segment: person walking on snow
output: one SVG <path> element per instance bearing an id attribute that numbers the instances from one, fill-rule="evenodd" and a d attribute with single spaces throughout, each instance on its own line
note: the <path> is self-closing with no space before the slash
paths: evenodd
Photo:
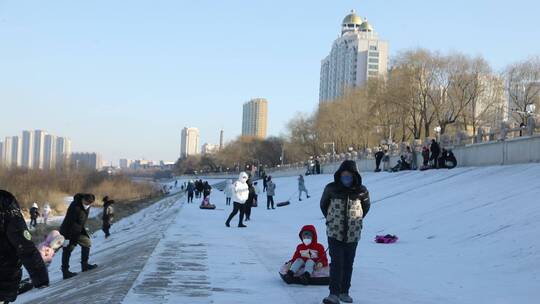
<path id="1" fill-rule="evenodd" d="M 267 188 L 268 177 L 265 172 L 262 177 L 263 183 L 263 192 L 266 192 Z"/>
<path id="2" fill-rule="evenodd" d="M 30 276 L 33 286 L 37 288 L 45 287 L 49 285 L 49 278 L 46 266 L 38 250 L 32 241 L 32 238 L 20 209 L 19 204 L 14 196 L 9 192 L 0 189 L 0 303 L 15 302 L 17 298 L 22 275 L 22 266 L 23 264 Z"/>
<path id="3" fill-rule="evenodd" d="M 382 147 L 379 147 L 377 152 L 375 153 L 375 157 L 376 167 L 375 172 L 380 172 L 381 170 L 380 168 L 381 162 L 385 154 L 382 149 Z"/>
<path id="4" fill-rule="evenodd" d="M 254 194 L 255 194 L 254 198 L 254 202 L 253 207 L 257 207 L 258 205 L 258 197 L 260 193 L 260 188 L 259 190 L 258 182 L 253 182 Z"/>
<path id="5" fill-rule="evenodd" d="M 193 203 L 194 193 L 196 189 L 194 183 L 191 181 L 187 184 L 186 191 L 188 195 L 188 203 Z"/>
<path id="6" fill-rule="evenodd" d="M 255 189 L 250 179 L 249 178 L 247 182 L 249 191 L 248 197 L 244 205 L 245 207 L 245 217 L 246 221 L 250 221 L 251 217 L 251 211 L 253 206 L 254 206 L 256 198 Z"/>
<path id="7" fill-rule="evenodd" d="M 48 219 L 52 209 L 51 208 L 49 204 L 50 203 L 45 202 L 43 209 L 43 213 L 42 215 L 43 219 L 43 223 L 46 225 L 47 225 Z"/>
<path id="8" fill-rule="evenodd" d="M 354 260 L 358 243 L 360 239 L 363 218 L 368 214 L 370 207 L 369 193 L 366 187 L 362 185 L 362 180 L 355 162 L 351 160 L 345 160 L 334 174 L 334 180 L 325 187 L 320 204 L 321 210 L 326 219 L 328 241 L 331 260 L 330 271 L 330 295 L 322 301 L 326 304 L 337 304 L 341 302 L 352 303 L 353 299 L 349 296 Z"/>
<path id="9" fill-rule="evenodd" d="M 294 275 L 304 266 L 304 272 L 300 277 L 300 281 L 305 285 L 309 285 L 309 280 L 315 269 L 319 269 L 328 266 L 328 261 L 324 246 L 318 243 L 317 238 L 317 233 L 315 227 L 312 225 L 305 225 L 298 234 L 302 242 L 302 243 L 298 245 L 294 254 L 290 261 L 292 264 L 284 279 L 289 284 L 293 283 Z"/>
<path id="10" fill-rule="evenodd" d="M 212 188 L 206 180 L 203 184 L 203 200 L 207 198 L 210 195 Z"/>
<path id="11" fill-rule="evenodd" d="M 240 213 L 239 218 L 239 222 L 238 227 L 242 228 L 247 227 L 243 223 L 244 216 L 245 210 L 245 203 L 248 198 L 249 194 L 249 187 L 247 183 L 248 179 L 248 174 L 245 172 L 241 172 L 238 180 L 233 183 L 232 187 L 233 197 L 232 195 L 233 203 L 233 209 L 227 220 L 225 224 L 228 227 L 230 227 L 230 222 L 234 216 L 238 213 Z"/>
<path id="12" fill-rule="evenodd" d="M 230 205 L 231 204 L 232 190 L 233 192 L 232 186 L 232 182 L 231 180 L 227 180 L 226 185 L 224 189 L 224 193 L 226 198 L 226 205 Z"/>
<path id="13" fill-rule="evenodd" d="M 91 194 L 82 194 L 80 193 L 75 195 L 73 201 L 68 208 L 67 212 L 60 228 L 60 232 L 66 239 L 62 254 L 62 268 L 63 278 L 68 279 L 78 274 L 69 271 L 69 265 L 71 254 L 77 245 L 81 246 L 81 267 L 83 272 L 97 268 L 97 265 L 88 263 L 91 244 L 91 239 L 86 229 L 86 225 L 91 205 L 95 200 L 95 196 Z"/>
<path id="14" fill-rule="evenodd" d="M 269 208 L 275 209 L 274 203 L 274 199 L 276 186 L 273 182 L 271 176 L 268 176 L 267 179 L 268 179 L 267 184 L 267 192 L 266 190 L 267 196 L 267 209 L 271 209 Z"/>
<path id="15" fill-rule="evenodd" d="M 432 142 L 430 147 L 431 155 L 430 161 L 432 162 L 432 167 L 434 168 L 438 168 L 438 162 L 440 151 L 440 147 L 438 143 L 437 143 L 435 139 L 432 139 Z"/>
<path id="16" fill-rule="evenodd" d="M 102 229 L 105 234 L 105 238 L 108 238 L 110 235 L 110 228 L 112 224 L 114 217 L 114 209 L 112 205 L 116 202 L 115 201 L 108 198 L 110 197 L 106 196 L 103 198 L 103 202 L 102 223 Z"/>
<path id="17" fill-rule="evenodd" d="M 31 227 L 36 227 L 37 225 L 37 219 L 39 216 L 39 208 L 37 203 L 35 201 L 29 211 L 31 219 L 30 224 Z"/>
<path id="18" fill-rule="evenodd" d="M 306 193 L 306 197 L 309 199 L 310 197 L 307 190 L 305 185 L 305 181 L 303 175 L 299 175 L 298 182 L 299 200 L 300 201 L 302 201 L 301 196 L 304 191 Z"/>

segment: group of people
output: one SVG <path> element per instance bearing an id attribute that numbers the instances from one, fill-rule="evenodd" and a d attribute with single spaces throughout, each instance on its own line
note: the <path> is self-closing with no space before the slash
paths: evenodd
<path id="1" fill-rule="evenodd" d="M 41 288 L 49 286 L 49 279 L 47 265 L 44 261 L 43 257 L 32 240 L 32 236 L 25 221 L 19 204 L 14 195 L 7 191 L 0 189 L 0 258 L 0 303 L 5 304 L 15 301 L 19 292 L 19 287 L 22 277 L 21 267 L 24 265 L 30 277 L 33 287 Z M 74 196 L 60 227 L 60 233 L 65 240 L 62 249 L 61 269 L 64 279 L 70 279 L 78 274 L 70 271 L 70 261 L 71 253 L 77 246 L 81 246 L 81 268 L 83 272 L 92 270 L 99 266 L 89 262 L 90 250 L 92 243 L 89 231 L 86 226 L 91 206 L 95 201 L 95 195 L 86 193 L 79 193 Z M 103 200 L 102 228 L 106 238 L 110 236 L 110 229 L 114 216 L 113 201 L 107 195 Z"/>
<path id="2" fill-rule="evenodd" d="M 185 191 L 187 194 L 188 199 L 187 200 L 188 203 L 193 203 L 193 199 L 196 198 L 203 198 L 203 201 L 207 200 L 207 199 L 211 193 L 212 189 L 211 185 L 206 181 L 204 181 L 201 179 L 197 180 L 188 182 L 185 188 Z"/>
<path id="3" fill-rule="evenodd" d="M 417 166 L 416 153 L 407 145 L 405 152 L 400 155 L 400 158 L 394 167 L 390 168 L 390 156 L 387 149 L 383 150 L 380 146 L 375 154 L 375 163 L 376 167 L 375 172 L 386 171 L 390 171 L 394 172 L 406 170 L 412 170 L 421 169 L 419 170 L 446 168 L 451 169 L 457 166 L 457 161 L 452 151 L 448 149 L 441 148 L 439 143 L 434 138 L 429 146 L 424 146 L 421 153 L 423 161 L 421 166 Z M 381 170 L 381 164 L 382 163 L 383 167 Z"/>
<path id="4" fill-rule="evenodd" d="M 30 218 L 30 224 L 29 222 L 30 227 L 35 228 L 37 225 L 37 219 L 41 216 L 43 220 L 43 224 L 47 225 L 48 220 L 51 213 L 52 209 L 49 204 L 49 203 L 45 202 L 43 207 L 43 211 L 41 213 L 37 202 L 34 202 L 29 210 Z"/>

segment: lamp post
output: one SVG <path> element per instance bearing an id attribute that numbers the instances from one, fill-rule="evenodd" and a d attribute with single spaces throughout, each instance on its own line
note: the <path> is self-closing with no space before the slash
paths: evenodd
<path id="1" fill-rule="evenodd" d="M 325 150 L 327 145 L 332 145 L 332 155 L 335 155 L 336 154 L 335 149 L 335 142 L 326 142 L 328 143 L 323 143 L 323 145 L 325 148 Z"/>

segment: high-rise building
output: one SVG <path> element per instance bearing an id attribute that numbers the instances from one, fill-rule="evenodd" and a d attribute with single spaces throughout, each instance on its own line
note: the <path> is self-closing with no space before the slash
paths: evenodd
<path id="1" fill-rule="evenodd" d="M 370 78 L 378 78 L 386 75 L 388 67 L 388 42 L 379 39 L 378 35 L 367 19 L 363 19 L 352 10 L 343 20 L 342 24 L 341 35 L 334 42 L 330 53 L 321 63 L 319 97 L 319 102 L 324 102 L 331 101 L 343 95 L 344 91 L 349 88 L 360 87 L 365 85 Z"/>
<path id="2" fill-rule="evenodd" d="M 20 137 L 16 136 L 11 137 L 6 137 L 4 143 L 3 151 L 4 165 L 7 167 L 19 167 L 21 164 L 21 144 Z"/>
<path id="3" fill-rule="evenodd" d="M 119 161 L 119 165 L 120 169 L 126 169 L 130 168 L 130 166 L 132 162 L 130 159 L 120 159 Z"/>
<path id="4" fill-rule="evenodd" d="M 33 157 L 32 168 L 35 169 L 44 169 L 44 165 L 45 145 L 45 137 L 47 134 L 45 131 L 41 130 L 36 130 L 35 129 L 33 138 L 34 142 L 33 147 Z"/>
<path id="5" fill-rule="evenodd" d="M 43 169 L 51 170 L 56 168 L 57 156 L 56 150 L 57 146 L 57 137 L 53 135 L 49 134 L 45 135 L 44 145 L 43 164 Z"/>
<path id="6" fill-rule="evenodd" d="M 180 157 L 185 158 L 192 155 L 196 155 L 200 154 L 200 147 L 199 143 L 200 137 L 198 129 L 193 127 L 186 127 L 182 129 L 181 136 L 181 150 Z"/>
<path id="7" fill-rule="evenodd" d="M 213 154 L 219 151 L 219 145 L 206 143 L 202 145 L 202 154 Z"/>
<path id="8" fill-rule="evenodd" d="M 219 146 L 219 150 L 222 150 L 223 149 L 224 141 L 224 130 L 221 130 L 220 133 L 220 139 Z"/>
<path id="9" fill-rule="evenodd" d="M 96 153 L 83 153 L 77 152 L 79 153 L 72 153 L 70 157 L 71 163 L 75 169 L 82 169 L 84 168 L 94 170 L 98 170 L 102 168 L 102 159 L 100 154 Z"/>
<path id="10" fill-rule="evenodd" d="M 34 146 L 34 132 L 26 130 L 22 132 L 22 149 L 21 162 L 21 166 L 25 168 L 32 168 L 33 166 Z"/>
<path id="11" fill-rule="evenodd" d="M 71 141 L 69 138 L 63 137 L 57 137 L 56 140 L 56 150 L 55 148 L 56 156 L 56 165 L 57 169 L 60 169 L 64 167 L 70 163 L 69 159 L 71 155 L 72 150 L 71 149 Z"/>
<path id="12" fill-rule="evenodd" d="M 263 98 L 256 98 L 244 103 L 243 108 L 242 131 L 242 136 L 250 137 L 265 138 L 267 133 L 267 126 L 268 104 L 267 100 Z"/>

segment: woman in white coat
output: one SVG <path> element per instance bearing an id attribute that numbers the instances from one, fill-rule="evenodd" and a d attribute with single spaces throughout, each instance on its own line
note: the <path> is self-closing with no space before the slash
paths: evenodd
<path id="1" fill-rule="evenodd" d="M 246 227 L 243 223 L 244 216 L 245 212 L 245 203 L 248 198 L 249 194 L 249 188 L 247 182 L 248 178 L 248 174 L 244 172 L 241 172 L 238 180 L 233 183 L 232 187 L 232 191 L 233 209 L 226 222 L 226 226 L 230 228 L 230 222 L 235 215 L 240 211 L 239 223 L 238 227 L 242 228 Z"/>

